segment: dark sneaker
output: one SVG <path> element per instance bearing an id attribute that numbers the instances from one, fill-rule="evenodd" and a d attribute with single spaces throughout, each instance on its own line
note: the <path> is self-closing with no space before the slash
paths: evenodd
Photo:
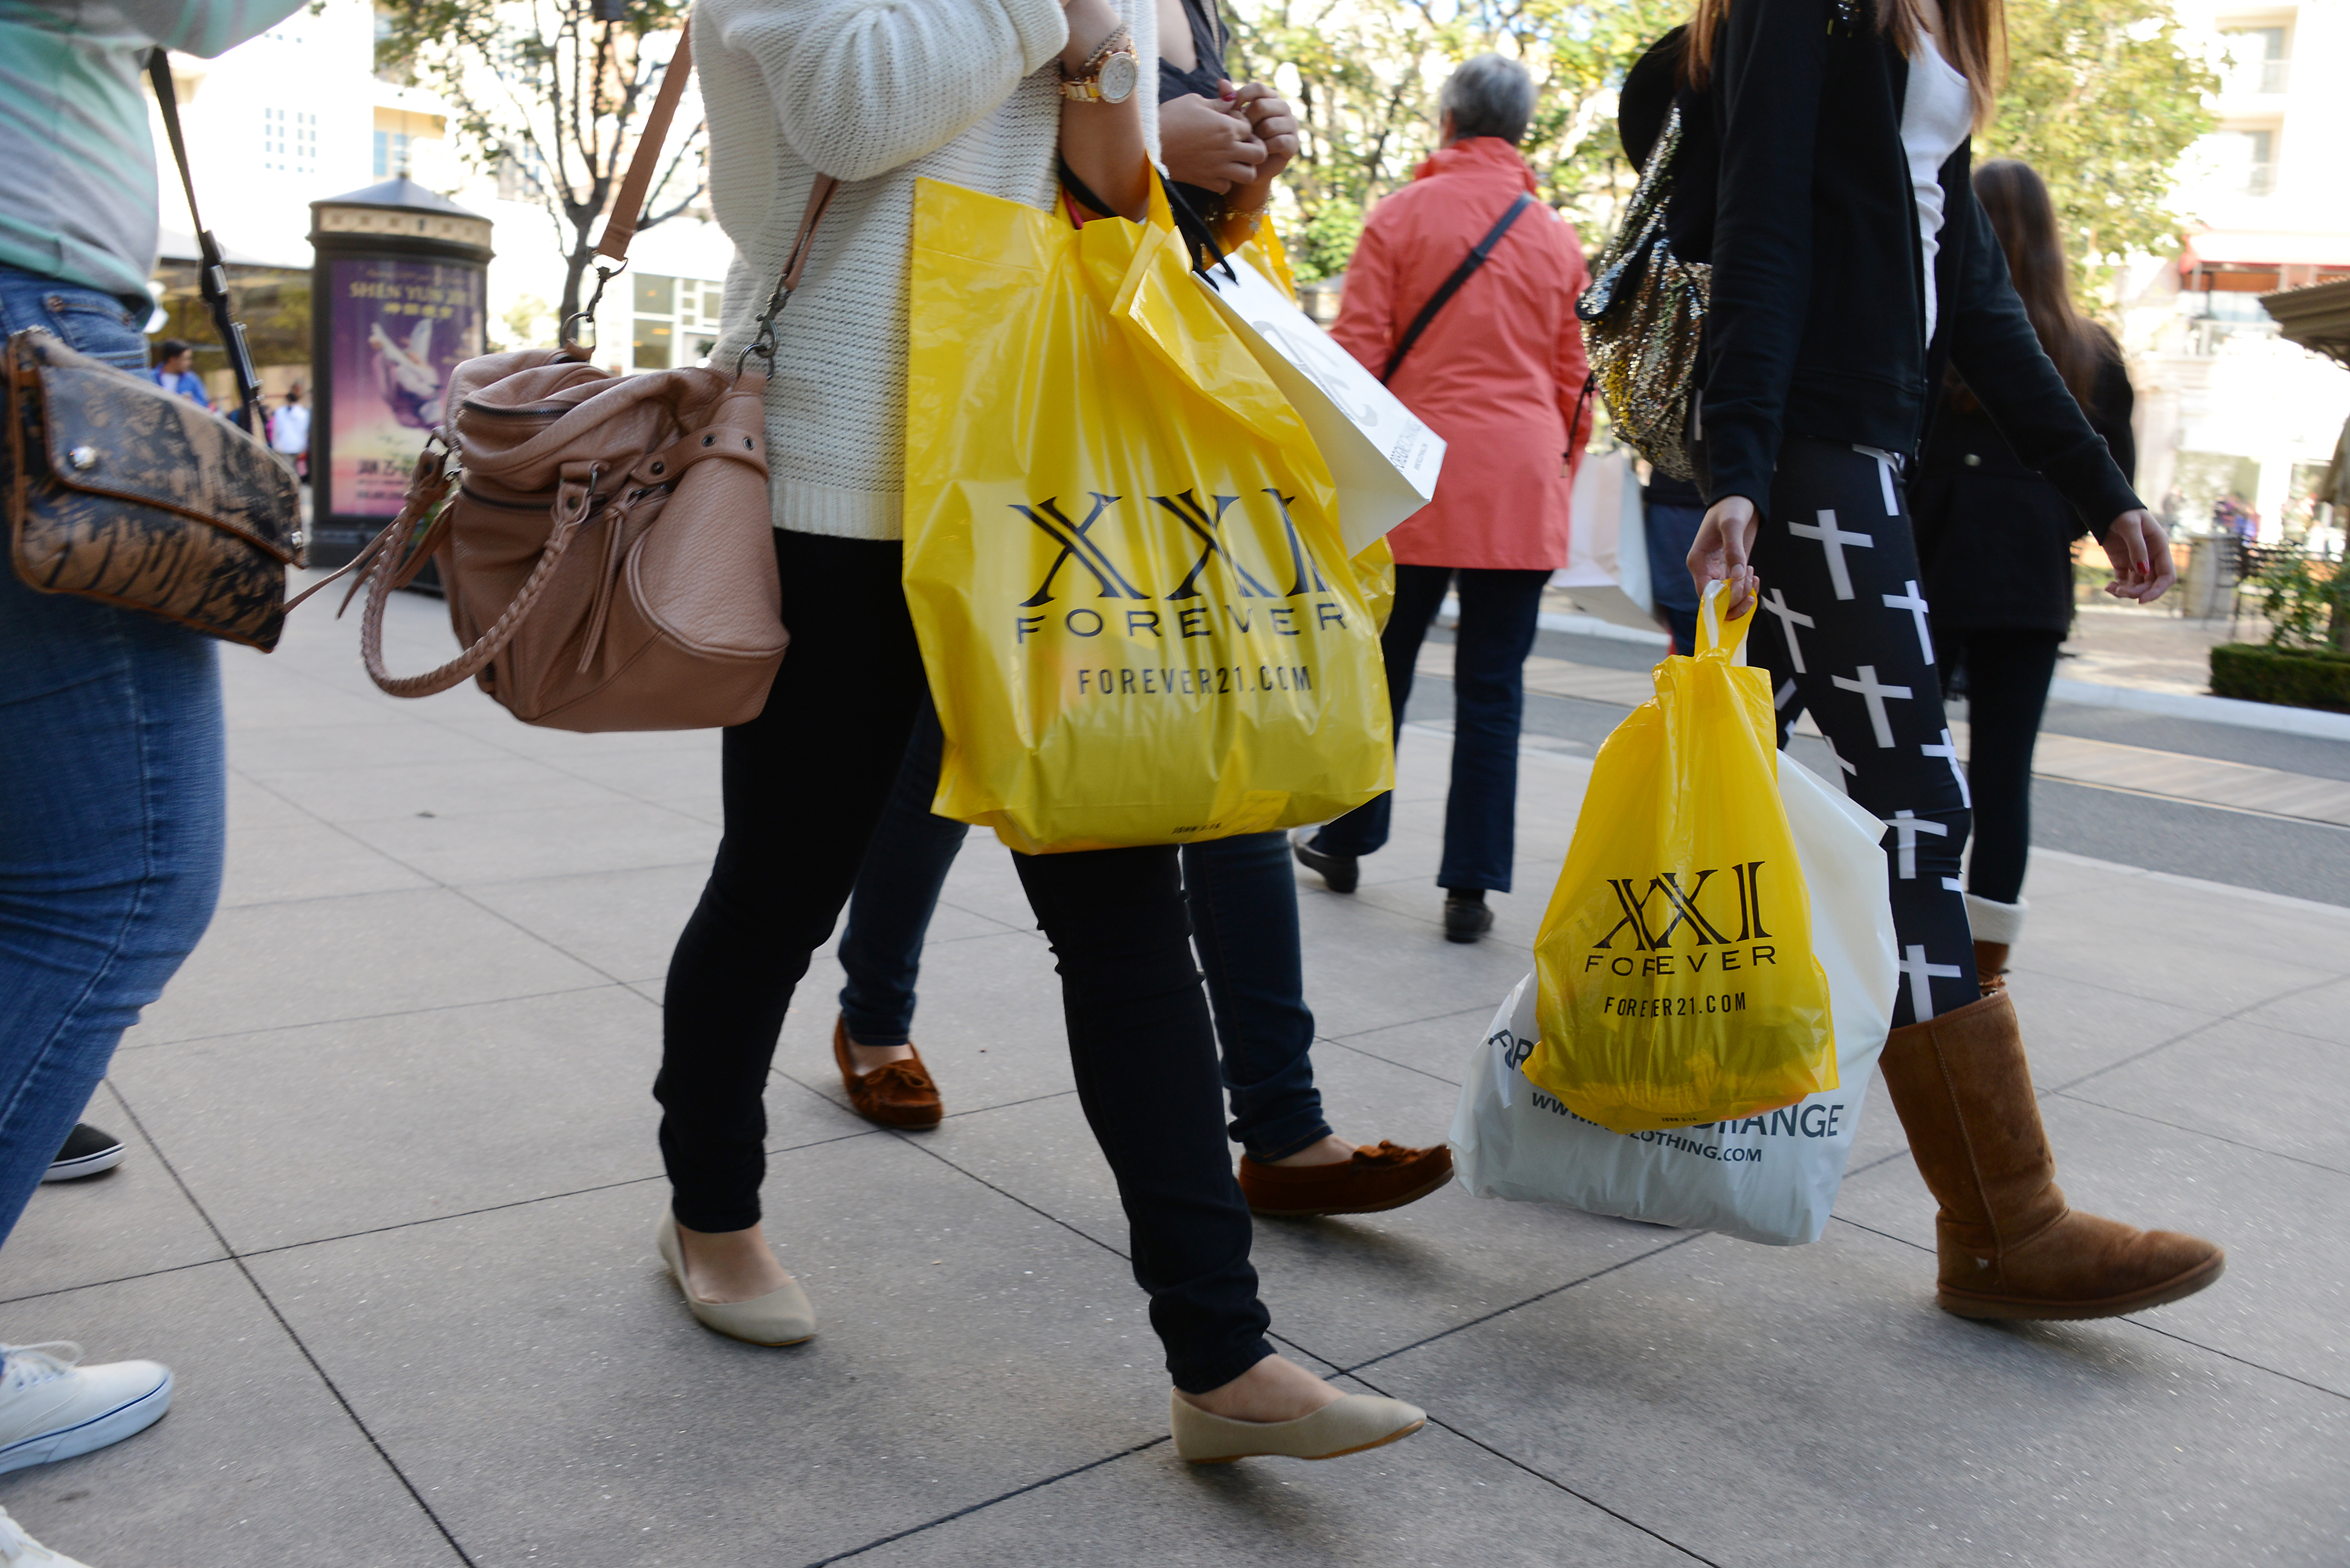
<path id="1" fill-rule="evenodd" d="M 76 1179 L 111 1169 L 124 1159 L 126 1149 L 121 1140 L 84 1122 L 75 1126 L 43 1178 L 43 1182 Z"/>
<path id="2" fill-rule="evenodd" d="M 1493 927 L 1494 914 L 1482 899 L 1447 896 L 1444 906 L 1444 928 L 1447 940 L 1458 943 L 1474 942 Z"/>
<path id="3" fill-rule="evenodd" d="M 1293 850 L 1298 862 L 1320 875 L 1331 892 L 1351 893 L 1356 890 L 1358 879 L 1358 857 L 1325 852 L 1314 846 L 1311 829 L 1300 829 L 1291 836 Z"/>

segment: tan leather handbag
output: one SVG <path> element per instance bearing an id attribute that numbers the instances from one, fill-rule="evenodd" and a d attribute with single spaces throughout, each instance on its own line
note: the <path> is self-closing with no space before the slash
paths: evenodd
<path id="1" fill-rule="evenodd" d="M 566 323 L 566 348 L 492 354 L 459 364 L 446 391 L 450 415 L 420 458 L 400 514 L 346 570 L 364 569 L 363 660 L 379 687 L 396 697 L 430 696 L 471 677 L 523 722 L 582 732 L 733 726 L 759 714 L 785 652 L 764 452 L 763 397 L 777 316 L 797 283 L 814 233 L 837 182 L 820 178 L 754 343 L 733 369 L 685 369 L 613 378 L 594 368 L 573 333 L 595 306 Z M 385 598 L 430 560 L 436 560 L 461 655 L 425 675 L 394 676 L 383 665 L 380 632 Z M 619 272 L 689 65 L 683 40 L 665 77 L 598 254 L 598 294 Z"/>

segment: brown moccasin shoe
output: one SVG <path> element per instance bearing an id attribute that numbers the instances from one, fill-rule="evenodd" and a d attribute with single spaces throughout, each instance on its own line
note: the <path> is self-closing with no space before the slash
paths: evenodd
<path id="1" fill-rule="evenodd" d="M 1360 1146 L 1347 1163 L 1295 1167 L 1259 1163 L 1243 1154 L 1239 1166 L 1239 1182 L 1252 1211 L 1271 1217 L 1301 1217 L 1377 1212 L 1406 1206 L 1433 1192 L 1451 1179 L 1452 1163 L 1449 1147 L 1409 1147 L 1383 1139 L 1378 1146 Z"/>
<path id="2" fill-rule="evenodd" d="M 941 1096 L 916 1051 L 910 1059 L 891 1062 L 868 1073 L 859 1074 L 853 1065 L 844 1020 L 837 1018 L 833 1042 L 835 1054 L 852 1108 L 862 1117 L 879 1126 L 897 1128 L 926 1128 L 937 1126 L 943 1116 Z"/>

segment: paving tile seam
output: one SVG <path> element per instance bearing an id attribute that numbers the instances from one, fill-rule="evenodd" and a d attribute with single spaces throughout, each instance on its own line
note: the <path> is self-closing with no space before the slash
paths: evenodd
<path id="1" fill-rule="evenodd" d="M 2230 896 L 2292 911 L 2340 920 L 2350 919 L 2350 906 L 2299 898 L 2265 889 L 2224 883 L 2095 857 L 2070 851 L 2033 846 L 2032 853 L 2081 867 L 2152 880 L 2196 893 Z"/>
<path id="2" fill-rule="evenodd" d="M 1480 1006 L 1453 1010 L 1439 1014 L 1401 1020 L 1352 1031 L 1346 1036 L 1329 1035 L 1318 1036 L 1341 1044 L 1367 1034 L 1393 1029 L 1473 1017 L 1480 1013 L 1492 1014 Z M 1360 1049 L 1350 1045 L 1348 1049 Z"/>
<path id="3" fill-rule="evenodd" d="M 1140 1453 L 1171 1441 L 1171 1436 L 1150 1438 L 1144 1442 L 949 1512 L 929 1521 L 884 1536 L 810 1563 L 807 1568 L 826 1568 L 1006 1501 Z"/>
<path id="4" fill-rule="evenodd" d="M 1022 1208 L 1045 1219 L 1131 1265 L 1130 1254 L 1092 1234 L 1076 1224 L 1016 1195 L 959 1164 L 935 1149 L 927 1147 L 908 1133 L 881 1128 L 901 1144 L 917 1149 L 959 1174 Z"/>
<path id="5" fill-rule="evenodd" d="M 2054 1094 L 2067 1094 L 2095 1078 L 2133 1064 L 2204 1032 L 2228 1023 L 2243 1021 L 2248 1013 L 2268 1006 L 2332 986 L 2344 978 L 2336 974 L 2252 1002 L 2229 1013 L 2207 1017 L 2207 1021 L 2138 1052 L 2042 1092 L 2042 1098 Z M 2112 994 L 2136 994 L 2117 992 Z M 2077 982 L 2094 986 L 2094 982 Z"/>
<path id="6" fill-rule="evenodd" d="M 1362 1369 L 1406 1354 L 1653 1258 L 1714 1233 L 1700 1230 L 1544 1291 L 1350 1366 L 1316 1355 L 1347 1375 L 1359 1376 Z"/>
<path id="7" fill-rule="evenodd" d="M 2310 1168 L 2339 1176 L 2350 1177 L 2350 1169 L 2288 1153 L 2283 1150 L 2251 1143 L 2203 1127 L 2170 1121 L 2126 1107 L 2095 1100 L 2085 1096 L 2065 1093 L 2061 1096 L 2077 1104 L 2084 1105 L 2237 1147 L 2265 1157 L 2282 1159 Z"/>
<path id="8" fill-rule="evenodd" d="M 2325 1395 L 2350 1402 L 2350 1392 L 2315 1382 L 2155 1325 L 2135 1314 L 2117 1320 L 2142 1330 Z"/>
<path id="9" fill-rule="evenodd" d="M 114 1097 L 167 1174 L 222 1249 L 230 1255 L 225 1261 L 234 1267 L 352 1425 L 466 1568 L 479 1568 L 475 1561 L 359 1413 L 244 1260 L 237 1256 L 215 1220 L 191 1189 L 120 1086 L 114 1086 Z"/>
<path id="10" fill-rule="evenodd" d="M 505 1005 L 616 990 L 627 992 L 658 1009 L 660 1004 L 644 996 L 628 982 L 609 982 L 510 996 L 491 997 L 369 1013 L 313 1018 L 250 1028 L 143 1043 L 125 1042 L 117 1051 L 151 1051 L 183 1045 L 250 1038 L 263 1034 L 420 1015 L 473 1008 Z"/>
<path id="11" fill-rule="evenodd" d="M 1710 1568 L 1722 1568 L 1715 1561 L 1587 1494 L 1432 1412 L 1428 1415 L 1429 1424 L 1444 1430 L 1636 1531 Z M 1393 1398 L 1388 1390 L 1356 1374 L 1348 1374 L 1374 1392 Z"/>
<path id="12" fill-rule="evenodd" d="M 2071 1320 L 2076 1322 L 2120 1322 L 2294 1384 L 2350 1401 L 2350 1392 L 2339 1390 L 2189 1337 L 2147 1323 L 2142 1315 L 2125 1314 L 2113 1319 Z M 1937 1250 L 1902 1236 L 1838 1215 L 1832 1218 L 1853 1228 L 1931 1256 Z"/>
<path id="13" fill-rule="evenodd" d="M 1340 1040 L 1325 1036 L 1317 1038 L 1317 1044 L 1326 1044 L 1387 1064 L 1430 1078 L 1434 1082 L 1445 1085 L 1457 1091 L 1461 1085 L 1458 1081 L 1359 1047 L 1348 1045 Z"/>
<path id="14" fill-rule="evenodd" d="M 234 1262 L 234 1254 L 224 1252 L 218 1256 L 103 1280 L 84 1282 L 11 1297 L 0 1297 L 0 1307 L 78 1292 L 154 1278 L 196 1269 L 225 1266 Z"/>

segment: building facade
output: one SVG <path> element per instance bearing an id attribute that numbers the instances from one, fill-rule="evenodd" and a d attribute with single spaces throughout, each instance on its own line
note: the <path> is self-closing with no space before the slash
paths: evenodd
<path id="1" fill-rule="evenodd" d="M 487 284 L 488 339 L 494 348 L 554 345 L 568 239 L 534 193 L 537 171 L 516 159 L 489 169 L 475 166 L 452 135 L 452 109 L 426 88 L 378 75 L 374 63 L 377 19 L 370 0 L 328 0 L 315 16 L 306 6 L 268 33 L 211 61 L 175 55 L 172 64 L 204 217 L 229 254 L 241 311 L 269 317 L 274 325 L 255 334 L 268 390 L 276 395 L 307 376 L 307 311 L 309 203 L 404 173 L 493 221 L 494 252 Z M 679 215 L 641 233 L 632 245 L 629 275 L 608 288 L 598 314 L 597 361 L 633 371 L 694 364 L 715 337 L 720 293 L 733 246 L 705 215 Z M 163 180 L 163 260 L 157 275 L 165 307 L 194 326 L 192 225 L 173 179 Z M 677 123 L 691 126 L 702 118 L 691 88 Z"/>
<path id="2" fill-rule="evenodd" d="M 2175 205 L 2189 221 L 2179 255 L 2132 267 L 2123 286 L 2124 338 L 2137 394 L 2138 487 L 2148 501 L 2183 528 L 2201 530 L 2229 499 L 2256 514 L 2262 539 L 2308 537 L 2339 553 L 2341 518 L 2328 518 L 2313 501 L 2350 410 L 2350 370 L 2283 339 L 2260 303 L 2261 294 L 2350 275 L 2350 0 L 2260 5 L 2252 0 L 2185 0 L 2178 12 L 2221 75 L 2215 128 L 2183 158 Z"/>

